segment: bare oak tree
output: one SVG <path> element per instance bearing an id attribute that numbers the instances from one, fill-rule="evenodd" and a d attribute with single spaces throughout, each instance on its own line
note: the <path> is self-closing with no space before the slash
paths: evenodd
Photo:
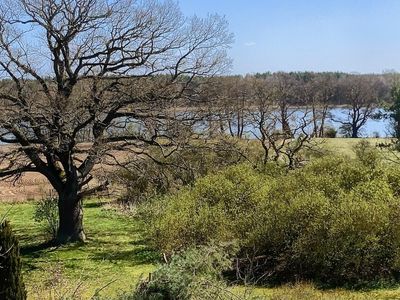
<path id="1" fill-rule="evenodd" d="M 12 145 L 1 150 L 0 177 L 6 178 L 17 177 L 26 172 L 37 172 L 44 175 L 58 194 L 59 220 L 57 242 L 81 241 L 85 239 L 82 221 L 82 198 L 90 193 L 104 189 L 108 181 L 93 183 L 93 168 L 107 155 L 112 157 L 114 150 L 134 149 L 138 153 L 142 153 L 147 144 L 159 147 L 173 144 L 177 125 L 193 118 L 193 114 L 179 113 L 177 106 L 184 107 L 187 99 L 186 90 L 194 78 L 214 75 L 223 71 L 230 64 L 225 51 L 232 41 L 225 19 L 213 14 L 204 19 L 184 17 L 175 1 L 94 0 L 2 0 L 0 7 L 0 70 L 2 77 L 0 84 L 0 142 Z M 82 140 L 89 143 L 80 144 Z"/>

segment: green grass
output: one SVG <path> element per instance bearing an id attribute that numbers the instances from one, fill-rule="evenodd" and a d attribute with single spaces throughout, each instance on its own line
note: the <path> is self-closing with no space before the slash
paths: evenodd
<path id="1" fill-rule="evenodd" d="M 33 221 L 34 203 L 26 203 L 10 205 L 6 204 L 0 205 L 0 216 L 8 211 L 7 217 L 11 222 L 15 233 L 19 237 L 24 268 L 23 272 L 29 295 L 33 299 L 48 299 L 42 296 L 46 294 L 48 298 L 58 290 L 71 295 L 79 286 L 77 293 L 83 293 L 84 298 L 88 298 L 94 294 L 97 289 L 103 288 L 100 295 L 109 296 L 115 295 L 120 291 L 127 291 L 136 284 L 141 275 L 146 276 L 152 271 L 157 260 L 157 255 L 146 246 L 142 238 L 138 223 L 130 218 L 121 215 L 110 209 L 105 209 L 101 202 L 93 200 L 85 203 L 84 214 L 85 230 L 88 238 L 86 243 L 82 245 L 77 244 L 55 248 L 46 248 L 42 246 L 46 240 L 41 226 Z"/>
<path id="2" fill-rule="evenodd" d="M 400 299 L 400 289 L 386 289 L 366 291 L 351 291 L 343 289 L 321 290 L 317 288 L 312 284 L 308 283 L 300 283 L 293 285 L 287 285 L 274 288 L 262 289 L 255 289 L 250 295 L 262 297 L 263 299 L 274 300 L 297 300 L 301 299 L 308 300 L 374 300 L 378 299 L 383 300 L 396 299 Z M 243 291 L 243 288 L 236 288 L 240 291 Z"/>
<path id="3" fill-rule="evenodd" d="M 353 150 L 354 146 L 363 139 L 357 138 L 359 139 L 353 138 L 326 138 L 322 139 L 318 138 L 320 139 L 316 139 L 318 143 L 320 143 L 321 147 L 333 153 L 340 155 L 344 155 L 354 158 L 355 154 Z M 381 143 L 389 143 L 392 139 L 384 138 L 364 138 L 363 140 L 368 140 L 373 147 Z M 390 155 L 387 150 L 382 150 L 384 155 Z"/>

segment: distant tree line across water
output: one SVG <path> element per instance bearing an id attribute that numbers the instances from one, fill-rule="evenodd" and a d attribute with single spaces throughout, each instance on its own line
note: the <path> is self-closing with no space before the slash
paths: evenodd
<path id="1" fill-rule="evenodd" d="M 373 74 L 352 74 L 337 72 L 324 72 L 320 73 L 310 72 L 281 72 L 271 73 L 267 72 L 243 76 L 222 76 L 209 79 L 199 79 L 195 82 L 196 86 L 193 90 L 198 98 L 194 105 L 206 105 L 217 115 L 220 129 L 229 133 L 233 136 L 241 137 L 245 134 L 245 129 L 249 122 L 264 126 L 268 123 L 268 127 L 281 130 L 291 136 L 296 129 L 290 129 L 290 123 L 299 122 L 299 114 L 307 118 L 303 127 L 312 128 L 311 136 L 316 137 L 322 137 L 326 136 L 327 120 L 339 124 L 342 135 L 355 138 L 360 137 L 360 132 L 368 120 L 375 119 L 390 118 L 390 109 L 395 101 L 393 93 L 400 81 L 400 74 L 395 73 Z M 334 116 L 329 113 L 332 108 L 342 108 L 343 112 L 339 116 Z"/>

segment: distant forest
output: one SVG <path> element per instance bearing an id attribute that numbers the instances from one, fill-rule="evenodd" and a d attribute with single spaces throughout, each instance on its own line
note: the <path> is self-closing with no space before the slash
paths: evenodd
<path id="1" fill-rule="evenodd" d="M 352 74 L 340 72 L 267 72 L 246 75 L 218 76 L 206 80 L 208 84 L 204 89 L 195 89 L 199 96 L 198 100 L 208 102 L 214 99 L 214 104 L 219 100 L 243 100 L 250 104 L 258 95 L 259 89 L 268 90 L 273 93 L 275 98 L 287 101 L 291 105 L 306 105 L 312 102 L 318 102 L 321 104 L 338 105 L 351 105 L 354 101 L 354 97 L 361 98 L 366 105 L 371 102 L 378 105 L 384 105 L 392 102 L 391 92 L 394 86 L 400 85 L 400 73 L 368 74 Z M 200 86 L 204 79 L 197 79 L 196 84 Z"/>

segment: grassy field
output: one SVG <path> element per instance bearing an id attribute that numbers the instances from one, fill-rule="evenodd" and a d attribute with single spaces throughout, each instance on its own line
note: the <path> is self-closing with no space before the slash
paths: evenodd
<path id="1" fill-rule="evenodd" d="M 11 222 L 15 232 L 20 239 L 24 270 L 24 278 L 31 299 L 49 299 L 56 298 L 55 293 L 65 293 L 70 296 L 76 290 L 77 296 L 82 293 L 84 298 L 90 298 L 98 289 L 104 288 L 100 294 L 111 296 L 122 290 L 127 291 L 137 282 L 141 275 L 147 276 L 154 268 L 157 257 L 144 243 L 137 224 L 127 217 L 122 216 L 111 210 L 103 208 L 104 202 L 100 201 L 87 201 L 85 205 L 85 217 L 84 221 L 89 241 L 83 245 L 73 245 L 56 248 L 46 248 L 42 246 L 46 239 L 41 226 L 33 221 L 34 203 L 26 203 L 0 206 L 0 216 L 8 211 L 7 217 Z"/>
<path id="2" fill-rule="evenodd" d="M 141 277 L 145 277 L 154 270 L 160 259 L 159 255 L 149 248 L 144 238 L 138 221 L 119 212 L 106 200 L 86 200 L 84 210 L 84 222 L 88 239 L 86 243 L 82 245 L 75 244 L 58 248 L 49 248 L 44 245 L 46 238 L 42 225 L 35 222 L 33 218 L 35 203 L 29 202 L 0 204 L 0 217 L 6 213 L 20 241 L 23 264 L 23 272 L 30 299 L 66 299 L 69 295 L 73 299 L 89 299 L 98 291 L 101 296 L 111 298 L 121 292 L 126 292 L 132 289 Z M 328 290 L 321 290 L 309 283 L 300 283 L 296 285 L 290 285 L 272 288 L 253 288 L 248 291 L 265 299 L 400 299 L 400 288 L 380 289 L 365 291 L 351 291 L 342 289 Z M 353 147 L 360 141 L 360 139 L 323 139 L 322 148 L 335 153 L 354 157 Z M 389 141 L 384 139 L 368 139 L 372 145 Z M 234 286 L 233 290 L 242 293 L 248 288 Z"/>
<path id="3" fill-rule="evenodd" d="M 323 149 L 327 149 L 327 150 L 340 155 L 345 155 L 351 157 L 355 156 L 353 149 L 361 140 L 362 139 L 352 138 L 326 138 L 324 139 L 317 139 L 317 143 L 319 143 Z M 378 144 L 382 144 L 389 143 L 392 139 L 384 138 L 364 138 L 362 140 L 366 140 L 373 146 L 377 146 Z M 385 156 L 387 156 L 387 150 L 382 150 Z"/>
<path id="4" fill-rule="evenodd" d="M 90 200 L 85 203 L 85 223 L 88 240 L 84 245 L 73 245 L 56 248 L 44 248 L 45 237 L 41 226 L 33 221 L 34 203 L 5 204 L 0 206 L 0 214 L 8 213 L 8 217 L 11 221 L 14 229 L 20 239 L 24 269 L 24 277 L 29 293 L 29 299 L 66 299 L 61 297 L 74 295 L 74 299 L 90 299 L 101 288 L 100 295 L 111 298 L 121 292 L 128 291 L 137 283 L 141 276 L 145 276 L 154 269 L 159 259 L 158 255 L 147 247 L 140 230 L 139 223 L 132 218 L 121 215 L 111 208 L 105 201 L 97 200 Z M 320 290 L 311 284 L 302 284 L 263 289 L 259 288 L 249 290 L 251 294 L 260 296 L 264 299 L 387 299 L 400 299 L 400 289 L 386 289 L 366 291 L 330 290 Z M 242 293 L 246 288 L 235 286 L 234 290 Z"/>

